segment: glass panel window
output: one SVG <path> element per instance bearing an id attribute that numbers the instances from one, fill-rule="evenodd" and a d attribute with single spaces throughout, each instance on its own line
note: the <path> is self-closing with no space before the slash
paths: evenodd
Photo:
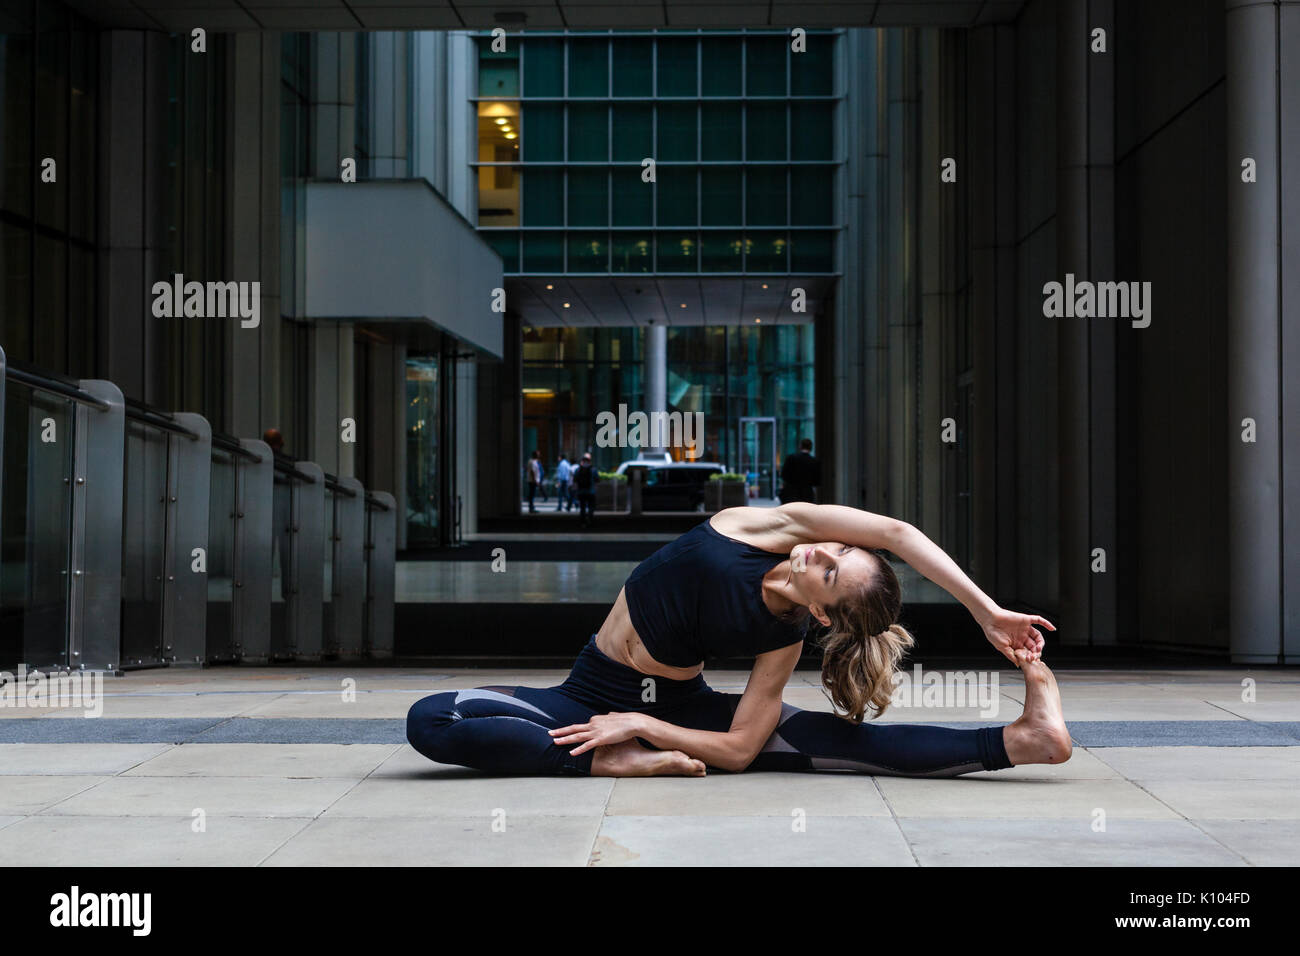
<path id="1" fill-rule="evenodd" d="M 519 93 L 519 44 L 509 44 L 506 51 L 498 53 L 492 51 L 488 41 L 484 41 L 479 48 L 478 96 L 483 97 L 517 97 Z"/>
<path id="2" fill-rule="evenodd" d="M 661 37 L 657 40 L 658 52 L 657 74 L 658 84 L 658 95 L 662 97 L 685 96 L 693 97 L 697 95 L 697 45 L 695 39 Z"/>
<path id="3" fill-rule="evenodd" d="M 536 232 L 523 234 L 523 272 L 558 273 L 564 271 L 562 232 Z"/>
<path id="4" fill-rule="evenodd" d="M 609 46 L 606 40 L 584 40 L 573 40 L 569 47 L 569 87 L 568 96 L 573 97 L 608 97 L 609 65 Z"/>
<path id="5" fill-rule="evenodd" d="M 786 107 L 785 103 L 757 104 L 751 103 L 748 107 L 746 122 L 746 160 L 751 161 L 786 160 Z"/>
<path id="6" fill-rule="evenodd" d="M 658 272 L 697 272 L 696 264 L 698 243 L 694 233 L 660 233 L 657 238 Z"/>
<path id="7" fill-rule="evenodd" d="M 481 232 L 480 236 L 501 256 L 505 273 L 519 273 L 519 234 L 515 232 L 502 233 L 486 232 Z"/>
<path id="8" fill-rule="evenodd" d="M 696 120 L 696 107 L 692 104 L 659 104 L 658 109 L 658 149 L 656 158 L 660 161 L 686 160 L 693 161 L 697 159 L 696 152 L 697 133 Z"/>
<path id="9" fill-rule="evenodd" d="M 606 170 L 571 168 L 568 174 L 568 224 L 584 226 L 604 226 L 608 224 L 608 184 Z"/>
<path id="10" fill-rule="evenodd" d="M 653 155 L 652 118 L 651 106 L 639 106 L 616 104 L 612 111 L 612 144 L 614 160 L 638 162 Z"/>
<path id="11" fill-rule="evenodd" d="M 563 171 L 557 168 L 530 168 L 523 171 L 524 187 L 524 224 L 532 226 L 563 226 Z"/>
<path id="12" fill-rule="evenodd" d="M 569 154 L 568 158 L 571 162 L 580 161 L 607 161 L 609 144 L 608 107 L 602 105 L 573 105 L 569 107 Z"/>
<path id="13" fill-rule="evenodd" d="M 746 215 L 747 223 L 761 225 L 786 225 L 786 170 L 782 167 L 749 167 L 746 171 Z"/>
<path id="14" fill-rule="evenodd" d="M 829 273 L 834 271 L 834 232 L 797 231 L 791 235 L 791 269 L 798 273 Z"/>
<path id="15" fill-rule="evenodd" d="M 791 139 L 792 158 L 798 160 L 831 160 L 833 149 L 832 103 L 805 102 L 793 105 L 795 111 Z"/>
<path id="16" fill-rule="evenodd" d="M 613 95 L 617 97 L 648 97 L 652 95 L 652 40 L 647 37 L 617 38 L 613 40 L 613 57 L 616 67 L 613 73 Z"/>
<path id="17" fill-rule="evenodd" d="M 531 97 L 560 97 L 564 95 L 563 82 L 564 78 L 563 41 L 559 39 L 531 39 L 525 42 L 523 53 L 524 69 L 524 95 Z"/>
<path id="18" fill-rule="evenodd" d="M 836 172 L 835 167 L 797 166 L 790 169 L 791 183 L 791 223 L 797 225 L 832 225 L 832 204 L 834 183 Z"/>
<path id="19" fill-rule="evenodd" d="M 524 160 L 529 161 L 563 161 L 563 114 L 561 106 L 552 104 L 533 104 L 525 105 L 523 115 L 525 144 L 523 150 Z"/>
<path id="20" fill-rule="evenodd" d="M 477 123 L 478 141 L 478 159 L 480 163 L 515 163 L 519 160 L 518 103 L 505 101 L 479 102 Z M 479 195 L 479 224 L 485 226 L 517 226 L 519 222 L 519 179 L 514 166 L 485 166 L 478 167 Z"/>
<path id="21" fill-rule="evenodd" d="M 831 95 L 833 91 L 833 47 L 835 40 L 834 35 L 824 34 L 809 34 L 807 38 L 806 50 L 802 53 L 790 57 L 790 85 L 792 95 Z"/>
<path id="22" fill-rule="evenodd" d="M 611 271 L 616 273 L 639 272 L 650 272 L 652 267 L 651 240 L 647 235 L 615 232 L 611 234 L 611 246 L 612 252 Z"/>
<path id="23" fill-rule="evenodd" d="M 697 172 L 695 167 L 664 166 L 659 169 L 657 175 L 657 225 L 662 226 L 697 225 Z"/>
<path id="24" fill-rule="evenodd" d="M 604 232 L 596 233 L 581 232 L 570 234 L 568 238 L 568 273 L 604 273 L 608 271 L 608 258 L 609 246 L 607 236 Z"/>
<path id="25" fill-rule="evenodd" d="M 743 69 L 742 64 L 742 41 L 738 38 L 704 38 L 701 43 L 702 89 L 703 96 L 738 96 L 742 94 Z"/>
<path id="26" fill-rule="evenodd" d="M 739 161 L 741 157 L 742 131 L 742 108 L 739 103 L 704 103 L 701 107 L 701 141 L 702 159 L 708 161 Z"/>
<path id="27" fill-rule="evenodd" d="M 701 208 L 702 224 L 714 226 L 739 225 L 742 220 L 742 173 L 738 169 L 714 167 L 704 167 L 701 171 Z"/>
<path id="28" fill-rule="evenodd" d="M 640 168 L 617 168 L 611 171 L 612 179 L 613 209 L 613 226 L 648 226 L 652 224 L 652 201 L 653 185 L 642 181 Z"/>
<path id="29" fill-rule="evenodd" d="M 787 272 L 788 239 L 785 233 L 770 233 L 761 232 L 747 234 L 745 241 L 745 271 L 750 273 Z"/>
<path id="30" fill-rule="evenodd" d="M 703 232 L 700 237 L 701 255 L 701 272 L 740 272 L 742 267 L 742 253 L 744 245 L 739 235 L 720 232 Z"/>
<path id="31" fill-rule="evenodd" d="M 751 38 L 747 40 L 746 61 L 747 96 L 786 96 L 786 63 L 787 37 L 771 37 Z"/>

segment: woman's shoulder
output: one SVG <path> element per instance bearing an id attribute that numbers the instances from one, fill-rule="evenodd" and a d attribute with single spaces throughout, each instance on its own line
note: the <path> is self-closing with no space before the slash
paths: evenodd
<path id="1" fill-rule="evenodd" d="M 725 509 L 716 513 L 706 520 L 712 529 L 720 534 L 762 550 L 777 553 L 785 553 L 798 542 L 790 517 L 781 507 L 767 508 L 741 506 Z"/>

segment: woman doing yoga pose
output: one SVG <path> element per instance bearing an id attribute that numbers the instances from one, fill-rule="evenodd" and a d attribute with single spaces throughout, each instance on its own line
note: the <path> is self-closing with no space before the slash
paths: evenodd
<path id="1" fill-rule="evenodd" d="M 1056 629 L 1045 618 L 1003 610 L 980 590 L 941 549 L 908 523 L 848 507 L 797 502 L 772 509 L 732 508 L 718 513 L 643 561 L 629 577 L 599 632 L 585 646 L 564 684 L 550 688 L 498 686 L 435 694 L 415 703 L 408 714 L 408 740 L 430 760 L 501 773 L 542 773 L 608 776 L 703 775 L 708 767 L 729 771 L 853 770 L 865 773 L 944 777 L 1023 764 L 1064 762 L 1072 752 L 1056 682 L 1041 657 L 1044 640 L 1038 628 Z M 1010 725 L 966 729 L 863 721 L 885 712 L 894 689 L 894 675 L 914 638 L 898 622 L 902 599 L 896 574 L 879 550 L 889 550 L 953 595 L 970 611 L 995 649 L 1022 670 L 1025 683 L 1024 713 Z M 800 710 L 781 700 L 806 640 L 817 640 L 823 651 L 821 681 L 836 714 Z M 702 679 L 703 661 L 711 657 L 753 657 L 754 665 L 743 694 L 716 693 Z"/>

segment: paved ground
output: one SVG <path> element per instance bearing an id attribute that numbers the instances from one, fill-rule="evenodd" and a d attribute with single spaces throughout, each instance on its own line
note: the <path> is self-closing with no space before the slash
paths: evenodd
<path id="1" fill-rule="evenodd" d="M 960 864 L 1293 865 L 1300 859 L 1300 669 L 1224 669 L 1058 672 L 1076 749 L 1069 763 L 933 780 L 834 774 L 716 774 L 704 779 L 499 778 L 430 763 L 404 744 L 404 716 L 411 703 L 428 693 L 491 684 L 554 685 L 565 675 L 558 671 L 455 671 L 229 668 L 141 672 L 106 680 L 103 716 L 87 720 L 79 710 L 0 706 L 0 864 L 366 865 L 371 864 L 846 864 L 924 866 Z M 927 723 L 1005 723 L 1019 716 L 1023 690 L 1015 671 L 999 673 L 996 714 L 973 707 L 895 708 L 885 720 Z M 797 707 L 828 709 L 811 673 L 798 672 L 785 695 Z M 739 693 L 744 673 L 707 672 L 712 687 Z M 1242 701 L 1244 679 L 1253 678 L 1255 701 Z M 343 683 L 355 679 L 355 700 L 344 700 Z"/>

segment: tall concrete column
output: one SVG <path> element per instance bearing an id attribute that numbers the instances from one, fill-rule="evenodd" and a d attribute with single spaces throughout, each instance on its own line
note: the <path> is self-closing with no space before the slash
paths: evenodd
<path id="1" fill-rule="evenodd" d="M 661 324 L 647 326 L 645 337 L 644 378 L 645 385 L 644 410 L 650 414 L 667 411 L 667 327 Z M 669 450 L 666 446 L 661 445 L 646 450 L 653 452 L 661 452 Z"/>
<path id="2" fill-rule="evenodd" d="M 1136 575 L 1133 556 L 1119 552 L 1117 467 L 1116 334 L 1142 334 L 1116 318 L 1041 319 L 1060 322 L 1058 343 L 1060 455 L 1060 605 L 1057 624 L 1064 643 L 1109 644 L 1117 643 L 1119 577 Z M 1077 281 L 1136 280 L 1138 276 L 1115 276 L 1114 159 L 1114 16 L 1110 0 L 1064 0 L 1057 6 L 1058 120 L 1057 217 L 1057 282 L 1072 273 Z M 1104 53 L 1091 52 L 1091 30 L 1105 29 L 1109 49 Z M 1094 549 L 1104 550 L 1105 571 L 1092 571 Z"/>
<path id="3" fill-rule="evenodd" d="M 1228 0 L 1226 14 L 1228 325 L 1229 599 L 1230 652 L 1234 661 L 1244 663 L 1300 662 L 1300 513 L 1300 416 L 1285 414 L 1300 407 L 1300 277 L 1293 265 L 1300 259 L 1300 102 L 1293 93 L 1300 85 L 1300 2 L 1269 3 Z M 1254 160 L 1256 182 L 1242 182 L 1245 159 Z M 1254 442 L 1242 441 L 1245 418 L 1255 422 Z"/>
<path id="4" fill-rule="evenodd" d="M 1003 603 L 1015 600 L 1017 542 L 1016 321 L 1016 281 L 1015 34 L 1013 27 L 998 25 L 971 29 L 969 36 L 966 84 L 970 101 L 969 143 L 967 149 L 970 238 L 970 320 L 974 405 L 970 426 L 972 465 L 972 521 L 971 576 L 985 591 Z"/>
<path id="5" fill-rule="evenodd" d="M 162 33 L 139 31 L 105 31 L 100 38 L 100 78 L 99 141 L 102 145 L 99 163 L 98 265 L 101 294 L 98 298 L 98 327 L 112 331 L 100 337 L 100 375 L 118 385 L 127 397 L 148 402 L 162 401 L 165 393 L 165 360 L 162 324 L 176 321 L 153 317 L 151 284 L 167 279 L 166 197 L 168 40 Z"/>
<path id="6" fill-rule="evenodd" d="M 821 500 L 877 511 L 886 510 L 887 404 L 884 400 L 884 366 L 887 350 L 883 316 L 887 280 L 882 261 L 888 133 L 886 128 L 885 31 L 849 28 L 837 44 L 837 82 L 845 97 L 840 106 L 837 149 L 846 159 L 838 192 L 839 220 L 847 225 L 837 244 L 837 270 L 840 274 L 832 318 L 832 341 L 827 347 L 834 349 L 831 408 L 835 428 L 825 456 L 829 482 Z"/>
<path id="7" fill-rule="evenodd" d="M 227 259 L 233 281 L 260 281 L 260 326 L 246 330 L 234 321 L 227 324 L 226 428 L 239 437 L 259 437 L 267 426 L 289 427 L 284 393 L 291 385 L 285 381 L 280 349 L 288 343 L 282 335 L 280 236 L 281 199 L 280 138 L 280 38 L 278 34 L 234 33 L 228 37 L 227 101 L 230 105 L 226 160 L 227 180 Z M 289 449 L 301 450 L 305 445 L 305 436 L 286 433 Z"/>

